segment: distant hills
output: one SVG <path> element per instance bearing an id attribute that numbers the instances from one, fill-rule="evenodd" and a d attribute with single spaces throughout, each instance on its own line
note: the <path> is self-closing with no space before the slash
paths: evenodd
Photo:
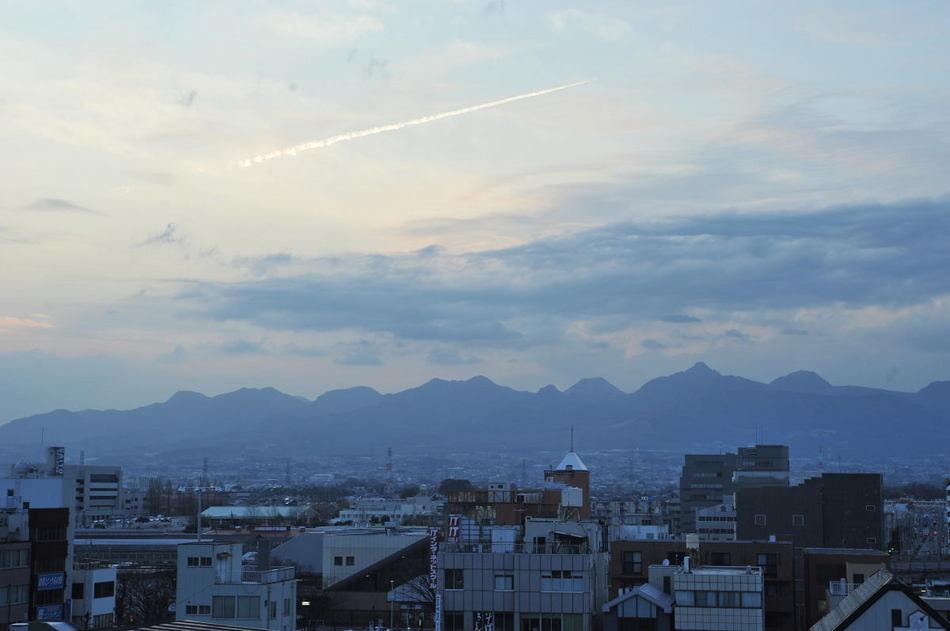
<path id="1" fill-rule="evenodd" d="M 851 386 L 834 386 L 813 372 L 797 371 L 766 383 L 722 374 L 699 362 L 690 369 L 650 381 L 633 393 L 625 393 L 602 378 L 584 379 L 562 392 L 550 385 L 536 392 L 517 391 L 480 376 L 462 382 L 434 379 L 418 387 L 387 395 L 365 386 L 329 391 L 314 400 L 288 395 L 272 388 L 243 389 L 213 397 L 183 390 L 165 401 L 130 410 L 55 411 L 15 420 L 0 427 L 0 444 L 36 447 L 42 430 L 48 443 L 103 456 L 116 452 L 147 453 L 187 449 L 256 449 L 280 454 L 367 453 L 390 446 L 403 450 L 485 451 L 560 448 L 566 444 L 568 428 L 574 424 L 577 443 L 585 449 L 630 448 L 712 451 L 753 443 L 757 433 L 763 442 L 789 444 L 797 455 L 815 455 L 819 444 L 831 445 L 836 453 L 861 457 L 950 453 L 950 382 L 935 382 L 915 393 Z"/>

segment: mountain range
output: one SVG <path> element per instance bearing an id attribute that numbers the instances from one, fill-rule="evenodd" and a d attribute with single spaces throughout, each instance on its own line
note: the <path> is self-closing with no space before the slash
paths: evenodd
<path id="1" fill-rule="evenodd" d="M 634 393 L 625 393 L 602 378 L 584 379 L 563 391 L 549 385 L 536 392 L 514 390 L 480 376 L 463 381 L 434 379 L 418 387 L 387 395 L 365 386 L 329 391 L 313 400 L 285 394 L 273 388 L 243 389 L 212 397 L 189 391 L 178 392 L 166 401 L 130 410 L 59 410 L 14 420 L 0 427 L 0 445 L 37 446 L 41 432 L 48 443 L 103 456 L 120 451 L 126 454 L 192 449 L 214 450 L 252 448 L 281 454 L 368 453 L 390 446 L 404 450 L 495 451 L 501 449 L 548 449 L 564 447 L 570 426 L 574 426 L 578 445 L 584 449 L 635 448 L 712 452 L 760 441 L 787 444 L 799 455 L 814 455 L 819 444 L 833 445 L 836 453 L 862 457 L 950 454 L 950 381 L 934 382 L 916 393 L 852 386 L 834 386 L 813 372 L 797 371 L 766 383 L 722 374 L 699 362 L 687 370 L 651 380 Z"/>

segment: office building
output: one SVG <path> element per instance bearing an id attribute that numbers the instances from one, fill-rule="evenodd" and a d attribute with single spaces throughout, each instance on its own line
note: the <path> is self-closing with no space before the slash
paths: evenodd
<path id="1" fill-rule="evenodd" d="M 245 568 L 242 563 L 242 545 L 237 543 L 228 544 L 193 542 L 178 546 L 176 602 L 176 621 L 188 620 L 198 622 L 277 631 L 293 631 L 296 627 L 296 611 L 297 601 L 294 567 L 269 567 L 265 565 Z"/>
<path id="2" fill-rule="evenodd" d="M 881 549 L 884 545 L 884 525 L 881 475 L 869 473 L 825 473 L 794 486 L 762 488 L 758 487 L 736 489 L 736 526 L 738 539 L 762 540 L 774 536 L 782 540 L 788 540 L 802 547 Z"/>

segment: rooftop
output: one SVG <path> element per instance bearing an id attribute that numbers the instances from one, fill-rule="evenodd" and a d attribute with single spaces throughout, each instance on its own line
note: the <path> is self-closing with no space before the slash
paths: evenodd
<path id="1" fill-rule="evenodd" d="M 588 471 L 587 467 L 579 457 L 577 453 L 573 451 L 569 451 L 563 458 L 555 470 L 560 471 L 576 470 L 577 471 Z"/>

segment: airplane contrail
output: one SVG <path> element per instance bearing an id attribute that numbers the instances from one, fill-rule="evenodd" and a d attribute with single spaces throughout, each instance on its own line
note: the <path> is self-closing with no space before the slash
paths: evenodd
<path id="1" fill-rule="evenodd" d="M 454 110 L 439 113 L 409 120 L 361 130 L 343 133 L 320 140 L 312 141 L 288 147 L 242 160 L 238 164 L 242 167 L 247 167 L 280 157 L 295 156 L 299 153 L 314 149 L 327 147 L 342 142 L 382 133 L 399 130 L 411 126 L 420 125 L 443 119 L 503 105 L 517 101 L 544 95 L 590 83 L 590 79 L 577 82 L 488 102 Z"/>

